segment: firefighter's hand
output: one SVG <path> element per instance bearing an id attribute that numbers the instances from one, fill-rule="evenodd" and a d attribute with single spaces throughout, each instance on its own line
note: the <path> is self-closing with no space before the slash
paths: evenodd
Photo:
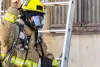
<path id="1" fill-rule="evenodd" d="M 17 8 L 20 8 L 21 6 L 21 0 L 12 0 L 12 5 L 15 5 L 16 3 Z"/>

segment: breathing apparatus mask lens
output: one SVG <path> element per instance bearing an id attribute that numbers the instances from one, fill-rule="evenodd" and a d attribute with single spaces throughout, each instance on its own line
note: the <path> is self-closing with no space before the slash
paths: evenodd
<path id="1" fill-rule="evenodd" d="M 33 21 L 36 27 L 39 26 L 40 26 L 40 16 L 32 16 L 32 23 Z"/>
<path id="2" fill-rule="evenodd" d="M 37 28 L 42 28 L 44 26 L 41 24 L 42 18 L 39 16 L 32 16 L 31 18 L 32 22 L 29 22 Z"/>

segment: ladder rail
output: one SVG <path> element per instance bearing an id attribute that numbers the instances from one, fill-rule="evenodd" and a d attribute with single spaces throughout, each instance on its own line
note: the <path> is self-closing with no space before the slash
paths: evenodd
<path id="1" fill-rule="evenodd" d="M 75 4 L 75 0 L 70 0 L 70 2 L 67 15 L 67 20 L 66 29 L 64 41 L 64 44 L 62 58 L 61 67 L 68 67 L 69 55 L 70 49 L 70 45 L 72 32 L 73 21 L 74 11 Z"/>

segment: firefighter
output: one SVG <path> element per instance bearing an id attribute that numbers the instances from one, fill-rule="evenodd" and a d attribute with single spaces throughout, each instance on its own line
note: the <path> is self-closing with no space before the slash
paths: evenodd
<path id="1" fill-rule="evenodd" d="M 12 56 L 10 61 L 9 62 L 12 63 L 12 64 L 20 67 L 24 66 L 29 67 L 36 67 L 38 66 L 39 58 L 40 60 L 40 55 L 42 55 L 41 48 L 35 44 L 36 30 L 38 30 L 39 27 L 41 27 L 41 23 L 40 25 L 42 18 L 43 20 L 44 12 L 44 7 L 42 3 L 38 0 L 27 0 L 23 3 L 21 7 L 23 11 L 24 14 L 22 14 L 21 19 L 22 19 L 21 22 L 23 24 L 17 24 L 19 25 L 15 24 L 17 25 L 14 24 L 17 18 L 18 18 L 18 14 L 20 13 L 20 10 L 18 10 L 18 0 L 12 0 L 12 4 L 8 9 L 2 20 L 2 24 L 0 26 L 2 29 L 0 29 L 0 35 L 2 36 L 1 39 L 1 54 L 4 59 L 9 49 L 11 49 L 12 45 L 17 41 L 17 39 L 20 40 L 20 41 L 21 43 L 19 43 L 19 40 L 18 42 L 15 51 L 14 49 L 14 54 Z M 43 48 L 44 56 L 52 60 L 52 66 L 58 66 L 58 63 L 55 59 L 54 61 L 54 56 L 50 53 L 47 52 L 47 47 L 45 43 L 43 42 L 41 43 Z M 28 40 L 29 41 L 27 46 L 29 47 L 23 47 L 23 43 L 24 41 L 22 42 L 21 41 L 23 41 L 19 39 L 23 38 L 23 36 L 25 41 L 25 34 L 26 35 L 27 35 L 26 37 Z M 8 57 L 6 57 L 4 66 L 7 67 L 8 67 L 8 64 L 6 63 L 7 61 L 8 63 Z M 19 33 L 20 29 L 19 31 L 19 26 L 22 26 L 20 27 L 24 29 L 20 32 L 20 35 Z M 28 49 L 27 51 L 25 50 Z M 20 36 L 21 38 L 19 38 Z M 29 36 L 29 40 L 28 38 Z M 24 34 L 21 34 L 22 33 Z M 35 47 L 36 46 L 38 47 Z"/>

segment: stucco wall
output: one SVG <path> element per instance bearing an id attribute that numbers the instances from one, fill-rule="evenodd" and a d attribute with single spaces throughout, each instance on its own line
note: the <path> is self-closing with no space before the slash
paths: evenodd
<path id="1" fill-rule="evenodd" d="M 99 35 L 95 34 L 90 34 L 88 35 L 72 35 L 71 46 L 70 50 L 69 63 L 69 67 L 100 67 L 100 35 L 98 34 Z M 55 57 L 59 57 L 60 56 L 62 52 L 63 44 L 64 37 L 63 35 L 59 35 L 55 36 L 55 34 L 51 35 L 52 34 L 45 34 L 44 39 L 46 43 L 48 46 L 48 51 L 53 53 L 55 56 Z"/>

